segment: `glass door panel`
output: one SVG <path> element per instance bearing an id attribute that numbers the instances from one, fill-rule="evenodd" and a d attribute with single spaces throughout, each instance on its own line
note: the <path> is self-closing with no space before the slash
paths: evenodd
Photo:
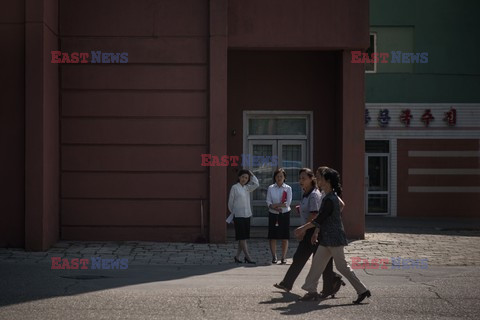
<path id="1" fill-rule="evenodd" d="M 371 155 L 367 157 L 368 159 L 368 174 L 369 180 L 368 191 L 388 191 L 388 156 L 373 156 Z"/>
<path id="2" fill-rule="evenodd" d="M 266 198 L 268 187 L 274 183 L 273 178 L 273 174 L 276 169 L 281 167 L 285 170 L 287 177 L 286 183 L 292 187 L 292 208 L 300 202 L 302 193 L 298 180 L 298 173 L 300 169 L 306 166 L 306 141 L 298 140 L 282 140 L 271 139 L 267 140 L 249 140 L 249 151 L 253 156 L 274 157 L 278 157 L 278 166 L 272 166 L 271 163 L 256 164 L 250 165 L 250 170 L 257 176 L 260 186 L 252 194 L 252 212 L 253 214 L 252 225 L 259 226 L 264 226 L 268 225 L 268 209 L 266 203 Z M 295 226 L 300 224 L 300 220 L 294 211 L 291 218 L 291 225 Z"/>
<path id="3" fill-rule="evenodd" d="M 367 154 L 366 159 L 366 167 L 368 185 L 367 186 L 367 214 L 389 214 L 389 156 L 387 155 Z"/>
<path id="4" fill-rule="evenodd" d="M 270 164 L 272 163 L 256 163 L 252 161 L 249 168 L 258 179 L 260 185 L 256 190 L 252 192 L 252 198 L 251 202 L 253 215 L 252 220 L 252 224 L 261 226 L 264 225 L 268 225 L 268 209 L 266 203 L 266 198 L 268 186 L 272 184 L 273 173 L 277 169 Z M 249 140 L 249 154 L 255 156 L 270 157 L 277 156 L 277 140 Z"/>
<path id="5" fill-rule="evenodd" d="M 302 191 L 299 182 L 298 173 L 301 168 L 307 167 L 306 144 L 306 140 L 278 140 L 279 160 L 279 165 L 286 171 L 286 182 L 292 189 L 292 202 L 291 206 L 292 210 L 291 217 L 291 225 L 296 226 L 300 225 L 300 220 L 294 207 L 301 201 Z"/>
<path id="6" fill-rule="evenodd" d="M 298 173 L 301 168 L 306 167 L 306 154 L 305 141 L 297 141 L 279 140 L 279 165 L 285 169 L 287 176 L 286 180 L 288 185 L 292 186 L 293 201 L 300 201 L 302 193 L 298 180 Z"/>

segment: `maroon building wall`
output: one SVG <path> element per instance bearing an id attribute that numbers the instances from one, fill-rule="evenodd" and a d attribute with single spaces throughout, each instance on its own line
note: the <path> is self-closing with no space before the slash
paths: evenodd
<path id="1" fill-rule="evenodd" d="M 451 174 L 447 175 L 435 174 L 409 174 L 409 169 L 480 169 L 480 164 L 478 153 L 480 147 L 478 139 L 399 139 L 397 143 L 398 161 L 397 177 L 398 181 L 398 217 L 458 217 L 469 218 L 477 217 L 480 210 L 480 202 L 469 192 L 458 192 L 455 187 L 475 187 L 479 185 L 480 176 L 474 173 L 465 175 Z M 427 157 L 417 157 L 409 156 L 409 151 L 473 151 L 478 156 L 462 157 L 437 157 L 433 156 Z M 409 187 L 439 187 L 446 186 L 449 190 L 442 192 L 409 192 Z"/>
<path id="2" fill-rule="evenodd" d="M 60 238 L 84 240 L 175 240 L 196 241 L 202 234 L 201 204 L 204 209 L 204 234 L 213 242 L 225 242 L 226 197 L 217 197 L 227 191 L 227 169 L 220 167 L 207 168 L 200 166 L 200 153 L 227 154 L 227 49 L 311 50 L 315 51 L 336 49 L 338 53 L 278 53 L 276 64 L 291 55 L 299 67 L 331 72 L 335 68 L 325 63 L 323 58 L 337 65 L 331 84 L 325 76 L 314 75 L 311 70 L 303 70 L 314 83 L 294 93 L 307 93 L 302 108 L 324 99 L 329 105 L 323 112 L 333 114 L 337 121 L 321 124 L 335 131 L 339 147 L 330 156 L 316 156 L 315 161 L 341 165 L 344 172 L 364 165 L 345 159 L 345 151 L 349 143 L 354 146 L 348 156 L 357 156 L 357 139 L 363 140 L 363 126 L 356 105 L 363 109 L 363 69 L 349 65 L 346 58 L 346 48 L 365 48 L 368 44 L 368 4 L 366 0 L 352 4 L 344 0 L 333 3 L 326 1 L 240 1 L 234 0 L 126 1 L 28 0 L 8 3 L 2 12 L 0 34 L 13 49 L 1 53 L 9 59 L 10 82 L 2 86 L 7 107 L 2 109 L 3 129 L 11 139 L 1 141 L 13 159 L 1 159 L 8 186 L 2 191 L 7 200 L 2 202 L 8 228 L 2 235 L 2 245 L 21 245 L 24 237 L 26 249 L 44 249 Z M 128 64 L 101 65 L 91 64 L 52 64 L 50 53 L 53 49 L 68 52 L 89 52 L 93 50 L 129 53 Z M 292 106 L 285 93 L 262 92 L 255 97 L 257 106 L 276 99 L 285 108 Z M 334 92 L 315 93 L 315 84 L 329 86 Z M 297 70 L 286 68 L 291 77 L 298 76 Z M 265 64 L 263 74 L 270 72 L 274 66 Z M 277 83 L 276 87 L 282 90 L 283 83 Z M 234 59 L 232 67 L 239 68 Z"/>
<path id="3" fill-rule="evenodd" d="M 25 234 L 24 230 L 25 220 L 24 212 L 25 166 L 25 156 L 24 152 L 25 144 L 25 65 L 25 1 L 6 1 L 1 4 L 0 15 L 0 42 L 2 46 L 0 53 L 0 69 L 2 73 L 0 80 L 1 93 L 0 98 L 0 175 L 1 179 L 0 194 L 0 247 L 23 247 Z"/>
<path id="4" fill-rule="evenodd" d="M 324 50 L 358 48 L 368 47 L 369 35 L 369 27 L 368 12 L 369 4 L 368 0 L 353 1 L 349 0 L 339 0 L 335 1 L 321 0 L 228 0 L 228 40 L 229 48 L 286 48 L 319 49 Z"/>
<path id="5" fill-rule="evenodd" d="M 63 239 L 93 240 L 140 240 L 195 241 L 201 234 L 201 203 L 205 207 L 204 214 L 208 215 L 208 171 L 200 165 L 200 154 L 208 152 L 208 67 L 209 3 L 205 0 L 159 1 L 144 0 L 140 1 L 61 1 L 60 6 L 61 50 L 69 52 L 89 52 L 93 50 L 108 52 L 128 52 L 128 64 L 100 65 L 93 64 L 61 65 L 61 231 Z"/>
<path id="6" fill-rule="evenodd" d="M 294 51 L 247 51 L 231 50 L 228 57 L 228 132 L 236 131 L 235 137 L 228 133 L 228 155 L 241 155 L 243 151 L 243 110 L 266 110 L 313 111 L 313 166 L 327 165 L 336 168 L 340 167 L 336 146 L 339 141 L 336 132 L 340 102 L 338 98 L 340 71 L 340 52 Z M 228 175 L 229 186 L 236 182 L 236 167 L 230 167 Z"/>

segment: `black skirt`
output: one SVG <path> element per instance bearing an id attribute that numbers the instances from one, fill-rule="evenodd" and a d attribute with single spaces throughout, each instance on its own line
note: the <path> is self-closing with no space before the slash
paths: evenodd
<path id="1" fill-rule="evenodd" d="M 269 222 L 268 235 L 268 239 L 277 239 L 288 240 L 290 237 L 290 211 L 286 213 L 274 214 L 269 212 Z"/>
<path id="2" fill-rule="evenodd" d="M 235 237 L 236 240 L 243 240 L 250 239 L 250 217 L 246 218 L 240 218 L 234 217 Z"/>

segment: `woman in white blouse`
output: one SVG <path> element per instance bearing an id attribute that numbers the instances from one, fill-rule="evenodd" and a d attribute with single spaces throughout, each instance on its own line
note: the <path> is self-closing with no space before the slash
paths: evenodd
<path id="1" fill-rule="evenodd" d="M 244 259 L 245 263 L 255 264 L 256 262 L 251 259 L 248 249 L 246 240 L 250 238 L 250 220 L 252 213 L 250 203 L 250 192 L 254 191 L 259 185 L 258 179 L 254 176 L 252 172 L 248 170 L 240 170 L 238 174 L 238 183 L 232 186 L 229 197 L 228 206 L 229 211 L 234 215 L 234 222 L 236 238 L 239 242 L 236 256 L 234 258 L 235 262 L 241 263 L 240 256 L 242 250 L 245 256 Z"/>
<path id="2" fill-rule="evenodd" d="M 290 234 L 290 206 L 292 199 L 292 188 L 288 185 L 284 183 L 286 179 L 286 173 L 283 168 L 279 168 L 274 173 L 273 178 L 274 184 L 270 185 L 268 189 L 266 201 L 269 211 L 269 219 L 268 238 L 270 241 L 270 248 L 272 255 L 272 264 L 277 264 L 276 247 L 276 240 L 282 240 L 282 253 L 281 264 L 285 264 L 288 247 L 288 242 Z"/>

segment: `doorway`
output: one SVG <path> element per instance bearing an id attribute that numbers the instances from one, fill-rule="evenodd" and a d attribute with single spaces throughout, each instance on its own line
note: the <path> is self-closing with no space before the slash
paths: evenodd
<path id="1" fill-rule="evenodd" d="M 298 173 L 301 168 L 308 167 L 311 162 L 310 158 L 310 123 L 311 117 L 309 113 L 296 113 L 280 112 L 276 114 L 271 111 L 269 116 L 259 113 L 248 113 L 245 118 L 246 124 L 246 129 L 244 154 L 265 159 L 272 159 L 268 162 L 249 163 L 248 167 L 258 179 L 260 186 L 251 195 L 252 214 L 252 226 L 268 226 L 268 212 L 266 201 L 268 187 L 273 183 L 273 173 L 278 168 L 283 168 L 287 175 L 285 183 L 292 187 L 292 201 L 291 226 L 300 225 L 300 220 L 294 208 L 301 200 L 302 192 L 298 180 Z"/>
<path id="2" fill-rule="evenodd" d="M 366 143 L 365 163 L 366 197 L 366 215 L 390 215 L 390 172 L 389 168 L 390 164 L 389 141 L 387 140 L 367 140 Z"/>

